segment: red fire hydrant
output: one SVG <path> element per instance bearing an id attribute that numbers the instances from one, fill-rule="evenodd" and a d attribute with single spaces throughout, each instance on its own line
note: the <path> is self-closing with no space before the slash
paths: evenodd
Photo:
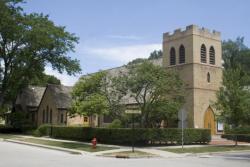
<path id="1" fill-rule="evenodd" d="M 92 148 L 95 149 L 97 144 L 97 139 L 94 137 L 91 142 L 92 142 Z"/>

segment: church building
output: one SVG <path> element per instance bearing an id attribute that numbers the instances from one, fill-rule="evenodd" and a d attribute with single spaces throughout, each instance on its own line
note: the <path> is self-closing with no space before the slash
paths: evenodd
<path id="1" fill-rule="evenodd" d="M 177 29 L 171 34 L 167 33 L 163 33 L 163 68 L 175 70 L 179 73 L 180 77 L 186 85 L 186 89 L 185 100 L 186 102 L 179 113 L 179 121 L 183 115 L 183 120 L 184 127 L 197 128 L 210 128 L 213 135 L 222 131 L 220 122 L 217 122 L 215 116 L 216 112 L 212 105 L 216 100 L 216 93 L 221 86 L 222 78 L 222 50 L 220 33 L 216 31 L 211 32 L 207 29 L 199 27 L 195 25 L 189 25 L 185 30 Z M 179 128 L 181 125 L 181 120 L 179 123 Z"/>

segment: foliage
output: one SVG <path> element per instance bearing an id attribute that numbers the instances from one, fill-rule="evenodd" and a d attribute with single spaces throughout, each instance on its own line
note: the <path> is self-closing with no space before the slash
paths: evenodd
<path id="1" fill-rule="evenodd" d="M 142 113 L 140 116 L 141 120 L 141 127 L 159 127 L 163 119 L 164 120 L 169 123 L 169 120 L 177 120 L 177 115 L 178 111 L 183 103 L 184 99 L 184 89 L 183 82 L 179 78 L 177 74 L 173 71 L 168 71 L 159 66 L 153 65 L 150 61 L 145 61 L 142 63 L 128 66 L 129 72 L 119 76 L 118 80 L 126 82 L 127 91 L 130 96 L 137 104 Z"/>
<path id="2" fill-rule="evenodd" d="M 108 103 L 106 98 L 103 93 L 102 87 L 106 73 L 104 72 L 99 72 L 85 77 L 81 77 L 77 83 L 75 85 L 73 89 L 72 95 L 73 101 L 71 109 L 71 114 L 87 115 L 90 116 L 94 114 L 101 114 L 107 112 L 108 107 Z"/>
<path id="3" fill-rule="evenodd" d="M 248 79 L 248 76 L 243 72 L 242 72 L 241 68 L 237 68 L 235 69 L 228 69 L 223 71 L 223 81 L 222 83 L 223 85 L 217 93 L 217 101 L 215 104 L 216 109 L 220 111 L 221 111 L 218 117 L 219 119 L 228 124 L 234 126 L 232 127 L 237 127 L 241 125 L 244 125 L 249 124 L 250 114 L 249 108 L 250 106 L 250 94 L 249 90 L 245 88 L 243 83 Z"/>
<path id="4" fill-rule="evenodd" d="M 23 0 L 5 0 L 0 2 L 0 60 L 1 64 L 0 69 L 0 89 L 1 93 L 0 100 L 1 105 L 7 104 L 13 102 L 18 91 L 29 84 L 32 79 L 39 76 L 45 71 L 45 66 L 50 65 L 52 68 L 58 70 L 61 74 L 64 70 L 70 75 L 80 72 L 80 68 L 79 61 L 72 59 L 66 55 L 69 52 L 74 51 L 74 45 L 78 42 L 78 38 L 73 34 L 66 31 L 65 27 L 57 26 L 51 21 L 47 15 L 35 13 L 25 14 L 19 4 Z"/>
<path id="5" fill-rule="evenodd" d="M 137 58 L 133 60 L 128 63 L 128 65 L 136 64 L 144 62 L 146 59 L 142 58 Z"/>
<path id="6" fill-rule="evenodd" d="M 154 50 L 151 54 L 150 52 L 150 55 L 148 59 L 149 60 L 161 58 L 163 57 L 163 52 L 160 50 L 156 51 L 158 50 Z"/>
<path id="7" fill-rule="evenodd" d="M 222 138 L 225 138 L 229 140 L 233 140 L 243 142 L 249 142 L 250 144 L 250 134 L 224 134 L 223 133 Z"/>
<path id="8" fill-rule="evenodd" d="M 250 59 L 250 49 L 245 46 L 243 38 L 237 38 L 236 41 L 229 40 L 223 42 L 223 55 L 222 55 L 224 62 L 223 80 L 222 85 L 223 85 L 217 93 L 217 102 L 214 104 L 217 110 L 221 111 L 218 117 L 220 119 L 227 124 L 232 125 L 234 128 L 243 125 L 249 125 L 250 113 L 249 109 L 250 95 L 249 87 L 250 81 L 249 69 Z"/>
<path id="9" fill-rule="evenodd" d="M 31 85 L 44 86 L 46 86 L 48 84 L 53 84 L 60 85 L 61 83 L 61 81 L 59 79 L 52 75 L 49 75 L 42 73 L 37 77 L 33 78 L 30 82 Z"/>
<path id="10" fill-rule="evenodd" d="M 122 122 L 118 119 L 114 119 L 116 120 L 113 120 L 111 124 L 109 124 L 107 128 L 122 128 Z"/>
<path id="11" fill-rule="evenodd" d="M 20 133 L 21 131 L 21 129 L 19 128 L 15 128 L 11 126 L 4 126 L 0 125 L 0 133 L 9 133 L 7 134 L 12 133 Z"/>
<path id="12" fill-rule="evenodd" d="M 57 138 L 66 139 L 85 141 L 91 141 L 95 136 L 98 142 L 102 143 L 117 144 L 126 145 L 131 143 L 133 136 L 132 129 L 128 128 L 100 128 L 78 127 L 53 126 L 53 137 Z M 181 144 L 181 129 L 176 128 L 158 129 L 149 129 L 135 128 L 135 134 L 141 134 L 139 135 L 135 135 L 135 143 L 138 145 L 146 145 L 156 143 L 172 144 L 174 143 Z M 211 139 L 211 133 L 209 129 L 184 129 L 184 138 L 185 144 L 200 143 L 208 143 Z M 47 126 L 48 130 L 51 126 Z M 46 135 L 48 134 L 43 134 Z"/>
<path id="13" fill-rule="evenodd" d="M 229 129 L 225 130 L 225 134 L 249 134 L 250 136 L 250 126 L 245 126 L 243 127 L 239 127 L 231 129 Z"/>

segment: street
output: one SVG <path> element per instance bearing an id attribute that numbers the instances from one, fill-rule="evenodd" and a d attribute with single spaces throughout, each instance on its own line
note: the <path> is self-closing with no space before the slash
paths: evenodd
<path id="1" fill-rule="evenodd" d="M 250 152 L 239 153 L 221 154 L 209 156 L 189 156 L 182 158 L 159 158 L 137 159 L 119 159 L 102 157 L 98 157 L 87 155 L 75 155 L 64 152 L 29 146 L 18 144 L 11 143 L 0 141 L 0 167 L 65 167 L 105 167 L 127 167 L 131 166 L 142 167 L 167 167 L 165 166 L 174 167 L 207 167 L 233 167 L 237 166 L 244 167 L 250 167 Z"/>

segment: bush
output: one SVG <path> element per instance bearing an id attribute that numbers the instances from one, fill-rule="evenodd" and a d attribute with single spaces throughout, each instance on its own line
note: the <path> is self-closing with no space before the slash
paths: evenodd
<path id="1" fill-rule="evenodd" d="M 15 128 L 11 126 L 4 126 L 0 125 L 0 133 L 21 133 L 22 132 L 20 128 Z"/>
<path id="2" fill-rule="evenodd" d="M 118 119 L 114 119 L 116 120 L 113 120 L 111 124 L 108 125 L 108 128 L 122 128 L 122 122 Z"/>
<path id="3" fill-rule="evenodd" d="M 250 135 L 248 134 L 224 134 L 223 133 L 222 138 L 225 138 L 229 140 L 234 140 L 235 141 L 236 140 L 242 142 L 250 142 Z"/>
<path id="4" fill-rule="evenodd" d="M 44 136 L 48 136 L 50 133 L 51 126 L 49 125 L 42 125 L 38 127 L 33 133 L 33 135 L 39 137 Z"/>
<path id="5" fill-rule="evenodd" d="M 98 142 L 111 144 L 115 144 L 126 145 L 130 144 L 133 138 L 133 132 L 131 128 L 100 128 L 78 127 L 54 126 L 53 125 L 52 132 L 52 137 L 57 138 L 74 140 L 83 141 L 90 141 L 95 137 L 97 138 Z M 176 128 L 160 129 L 148 129 L 136 128 L 134 132 L 135 143 L 138 145 L 146 145 L 152 143 L 166 143 L 164 144 L 174 143 L 181 144 L 181 129 Z M 210 129 L 184 129 L 184 140 L 185 144 L 204 143 L 208 143 L 211 139 Z M 37 131 L 41 131 L 38 133 L 42 135 L 47 135 L 51 133 L 50 130 L 51 129 L 49 125 L 45 126 L 39 128 Z"/>
<path id="6" fill-rule="evenodd" d="M 225 130 L 225 134 L 250 134 L 250 126 L 247 126 L 243 127 L 238 127 L 233 129 L 229 129 Z"/>

